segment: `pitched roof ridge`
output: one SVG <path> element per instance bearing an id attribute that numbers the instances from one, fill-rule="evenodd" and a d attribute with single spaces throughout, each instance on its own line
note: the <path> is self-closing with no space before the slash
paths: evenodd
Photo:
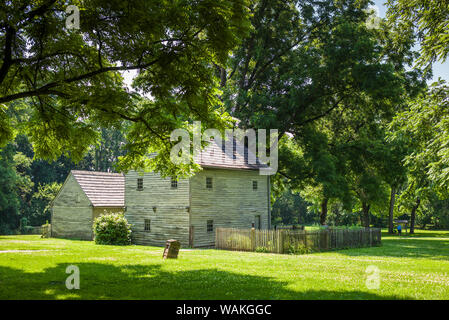
<path id="1" fill-rule="evenodd" d="M 72 173 L 85 174 L 95 175 L 104 176 L 124 176 L 123 173 L 106 172 L 100 171 L 81 170 L 71 170 Z"/>
<path id="2" fill-rule="evenodd" d="M 263 163 L 251 150 L 251 149 L 246 146 L 244 141 L 240 141 L 232 134 L 227 137 L 232 140 L 232 144 L 222 137 L 221 139 L 211 139 L 210 143 L 195 157 L 195 162 L 203 167 L 230 169 L 244 169 L 255 170 L 268 167 L 267 164 Z"/>

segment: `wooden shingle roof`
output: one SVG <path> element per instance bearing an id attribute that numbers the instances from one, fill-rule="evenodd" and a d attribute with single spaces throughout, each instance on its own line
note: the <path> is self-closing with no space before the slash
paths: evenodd
<path id="1" fill-rule="evenodd" d="M 94 207 L 125 207 L 125 178 L 123 174 L 119 173 L 111 173 L 92 171 L 76 170 L 72 170 L 71 173 L 74 177 Z M 212 142 L 195 157 L 195 162 L 203 167 L 208 168 L 236 169 L 247 170 L 257 170 L 261 168 L 267 168 L 267 165 L 260 162 L 251 151 L 244 147 L 238 147 L 235 141 L 229 145 L 223 142 L 221 146 L 213 140 Z"/>
<path id="2" fill-rule="evenodd" d="M 234 140 L 229 142 L 224 141 L 220 144 L 216 140 L 212 140 L 207 147 L 206 147 L 194 158 L 196 163 L 203 167 L 210 168 L 237 169 L 250 170 L 257 170 L 261 168 L 267 168 L 268 166 L 260 162 L 259 160 L 247 147 L 243 146 Z"/>
<path id="3" fill-rule="evenodd" d="M 71 172 L 74 177 L 94 207 L 125 207 L 125 194 L 124 190 L 125 182 L 124 174 L 114 173 L 98 172 L 92 171 L 72 170 Z"/>

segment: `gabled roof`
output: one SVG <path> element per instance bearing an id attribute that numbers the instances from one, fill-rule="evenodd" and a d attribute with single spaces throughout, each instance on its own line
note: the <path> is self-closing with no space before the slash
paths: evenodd
<path id="1" fill-rule="evenodd" d="M 125 207 L 125 178 L 123 174 L 119 173 L 112 173 L 78 170 L 72 170 L 71 173 L 94 207 Z M 227 146 L 224 141 L 221 146 L 213 140 L 195 159 L 196 163 L 206 168 L 240 169 L 247 170 L 256 170 L 262 168 L 267 168 L 267 165 L 260 162 L 252 152 L 245 147 L 237 147 L 238 143 L 234 141 L 232 146 Z M 255 159 L 255 163 L 251 163 L 252 159 Z"/>
<path id="2" fill-rule="evenodd" d="M 259 160 L 247 147 L 240 144 L 234 139 L 227 144 L 224 140 L 221 144 L 215 140 L 211 141 L 208 146 L 201 151 L 198 156 L 194 158 L 196 163 L 206 168 L 240 169 L 249 170 L 257 170 L 261 168 L 269 168 L 266 164 L 261 163 Z"/>
<path id="3" fill-rule="evenodd" d="M 115 173 L 98 172 L 92 171 L 72 170 L 71 173 L 74 177 L 94 207 L 125 207 L 125 193 L 124 189 L 125 183 L 125 179 L 123 174 Z"/>

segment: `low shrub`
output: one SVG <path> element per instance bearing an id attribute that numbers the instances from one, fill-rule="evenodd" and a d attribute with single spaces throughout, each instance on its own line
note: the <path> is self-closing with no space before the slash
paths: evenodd
<path id="1" fill-rule="evenodd" d="M 268 253 L 270 252 L 268 248 L 263 246 L 258 246 L 260 247 L 256 247 L 255 252 L 264 253 Z"/>
<path id="2" fill-rule="evenodd" d="M 111 213 L 105 213 L 94 220 L 93 228 L 94 238 L 96 244 L 116 245 L 127 245 L 131 244 L 131 227 L 126 219 L 123 214 Z"/>
<path id="3" fill-rule="evenodd" d="M 9 235 L 13 234 L 13 229 L 7 224 L 0 224 L 0 235 Z"/>
<path id="4" fill-rule="evenodd" d="M 22 217 L 20 220 L 20 227 L 19 225 L 20 233 L 23 234 L 27 234 L 28 231 L 29 233 L 29 222 L 27 218 L 26 217 Z"/>
<path id="5" fill-rule="evenodd" d="M 307 254 L 312 253 L 312 249 L 308 247 L 301 243 L 300 243 L 296 245 L 290 244 L 287 250 L 288 254 L 296 254 L 298 255 L 303 254 Z"/>
<path id="6" fill-rule="evenodd" d="M 35 227 L 29 226 L 28 225 L 23 227 L 22 226 L 21 234 L 31 234 L 34 228 Z"/>

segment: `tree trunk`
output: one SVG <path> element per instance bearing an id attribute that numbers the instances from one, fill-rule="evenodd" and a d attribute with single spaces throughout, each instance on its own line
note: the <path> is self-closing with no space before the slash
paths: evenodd
<path id="1" fill-rule="evenodd" d="M 418 208 L 420 204 L 420 199 L 418 196 L 415 206 L 412 207 L 411 215 L 410 228 L 410 234 L 414 234 L 415 223 L 416 215 L 416 211 Z"/>
<path id="2" fill-rule="evenodd" d="M 95 160 L 94 158 L 95 164 L 95 171 L 99 171 L 99 156 L 98 145 L 95 149 Z"/>
<path id="3" fill-rule="evenodd" d="M 325 225 L 326 224 L 327 212 L 328 208 L 327 210 L 328 199 L 326 198 L 324 198 L 321 204 L 320 222 L 321 225 Z"/>
<path id="4" fill-rule="evenodd" d="M 392 234 L 393 234 L 393 228 L 394 230 L 393 221 L 393 217 L 395 200 L 395 196 L 396 192 L 395 188 L 391 187 L 390 201 L 389 214 L 389 233 Z"/>
<path id="5" fill-rule="evenodd" d="M 340 222 L 341 218 L 341 214 L 339 208 L 337 207 L 334 212 L 335 216 L 335 223 L 336 225 L 340 225 L 341 221 Z"/>
<path id="6" fill-rule="evenodd" d="M 227 78 L 226 70 L 224 68 L 220 67 L 220 87 L 223 88 L 226 86 Z"/>
<path id="7" fill-rule="evenodd" d="M 362 224 L 365 228 L 369 228 L 370 226 L 370 219 L 369 215 L 370 205 L 366 204 L 368 203 L 363 202 L 362 205 Z"/>

